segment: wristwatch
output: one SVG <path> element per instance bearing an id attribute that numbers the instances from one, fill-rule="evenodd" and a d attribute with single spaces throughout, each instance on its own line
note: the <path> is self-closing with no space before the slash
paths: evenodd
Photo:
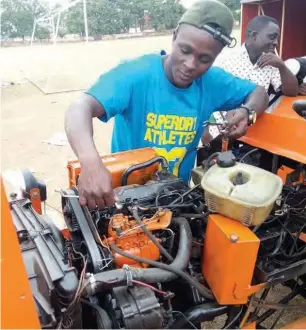
<path id="1" fill-rule="evenodd" d="M 246 110 L 248 114 L 248 126 L 250 126 L 254 125 L 257 119 L 257 113 L 252 109 L 248 106 L 243 104 L 238 108 L 242 108 Z"/>

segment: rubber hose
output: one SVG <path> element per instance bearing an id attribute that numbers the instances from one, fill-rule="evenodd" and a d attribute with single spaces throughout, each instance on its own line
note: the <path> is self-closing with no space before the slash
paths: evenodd
<path id="1" fill-rule="evenodd" d="M 86 300 L 81 298 L 81 300 L 80 301 L 85 304 L 96 310 L 96 317 L 97 325 L 98 329 L 112 329 L 112 322 L 107 312 L 98 305 L 90 302 Z"/>
<path id="2" fill-rule="evenodd" d="M 151 166 L 156 163 L 160 163 L 163 169 L 168 169 L 169 167 L 167 160 L 163 157 L 162 156 L 158 156 L 154 158 L 145 162 L 139 164 L 133 165 L 126 169 L 122 175 L 121 184 L 121 186 L 126 186 L 129 175 L 135 171 L 138 170 Z"/>
<path id="3" fill-rule="evenodd" d="M 113 287 L 125 285 L 127 284 L 127 272 L 123 269 L 115 269 L 117 270 L 104 271 L 93 275 L 93 283 L 89 280 L 86 286 L 87 292 L 89 295 L 93 295 L 99 292 L 104 291 Z M 191 252 L 192 242 L 192 235 L 188 221 L 183 218 L 173 218 L 172 223 L 179 226 L 180 234 L 179 245 L 177 254 L 174 260 L 171 264 L 172 268 L 183 270 L 188 266 Z M 134 280 L 142 281 L 148 283 L 163 283 L 171 281 L 178 277 L 174 272 L 157 268 L 130 268 L 130 271 Z"/>
<path id="4" fill-rule="evenodd" d="M 186 312 L 184 314 L 185 317 L 181 316 L 182 317 L 177 318 L 171 326 L 172 329 L 186 329 L 189 323 L 190 322 L 194 324 L 197 324 L 206 321 L 210 321 L 214 319 L 216 317 L 225 314 L 228 310 L 228 306 L 224 305 L 223 306 L 219 305 L 216 303 L 205 303 L 207 304 L 202 304 L 194 307 L 190 309 Z"/>
<path id="5" fill-rule="evenodd" d="M 143 231 L 151 240 L 159 249 L 162 255 L 166 257 L 169 261 L 173 261 L 174 260 L 173 258 L 168 252 L 158 241 L 154 235 L 150 232 L 146 226 L 143 226 L 143 224 L 139 215 L 136 208 L 133 208 L 132 210 L 132 214 L 136 221 L 139 226 L 141 226 L 141 228 Z"/>
<path id="6" fill-rule="evenodd" d="M 191 285 L 197 289 L 202 296 L 208 299 L 213 299 L 213 296 L 209 289 L 208 289 L 203 286 L 197 281 L 189 275 L 183 271 L 179 269 L 175 268 L 170 265 L 164 264 L 160 262 L 153 261 L 148 259 L 132 255 L 123 251 L 117 247 L 114 243 L 110 243 L 110 245 L 111 249 L 125 257 L 136 261 L 141 263 L 145 263 L 158 268 L 172 272 L 176 274 L 184 279 Z"/>

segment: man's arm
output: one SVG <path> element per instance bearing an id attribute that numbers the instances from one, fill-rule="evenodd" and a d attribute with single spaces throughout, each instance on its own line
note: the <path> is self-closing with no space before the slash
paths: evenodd
<path id="1" fill-rule="evenodd" d="M 278 69 L 280 74 L 281 82 L 281 86 L 283 94 L 287 96 L 294 96 L 298 95 L 299 90 L 298 86 L 298 82 L 295 76 L 287 67 L 283 60 L 279 57 L 272 53 L 264 53 L 259 59 L 257 63 L 260 68 L 262 68 L 268 65 L 270 65 Z M 272 79 L 272 85 L 273 83 L 273 77 Z"/>
<path id="2" fill-rule="evenodd" d="M 229 136 L 236 139 L 242 136 L 247 132 L 248 126 L 248 112 L 243 108 L 239 108 L 228 112 L 227 117 L 229 122 L 228 126 L 229 132 Z M 248 95 L 243 103 L 243 104 L 252 109 L 256 112 L 257 116 L 260 116 L 268 107 L 269 100 L 268 96 L 263 87 L 257 86 L 255 90 Z"/>
<path id="3" fill-rule="evenodd" d="M 101 104 L 95 100 L 92 96 L 84 94 L 70 106 L 65 115 L 65 128 L 68 139 L 72 148 L 80 162 L 82 170 L 80 175 L 78 187 L 81 205 L 86 205 L 90 208 L 109 206 L 114 205 L 114 196 L 112 188 L 111 177 L 103 163 L 98 153 L 93 140 L 93 117 L 105 116 L 105 111 Z"/>

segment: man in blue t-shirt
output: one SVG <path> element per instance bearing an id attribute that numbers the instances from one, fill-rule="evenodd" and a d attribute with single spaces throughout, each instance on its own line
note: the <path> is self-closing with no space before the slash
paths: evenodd
<path id="1" fill-rule="evenodd" d="M 93 118 L 97 117 L 104 122 L 115 116 L 115 122 L 112 141 L 112 153 L 136 148 L 151 147 L 160 155 L 167 159 L 174 174 L 182 178 L 187 182 L 196 157 L 196 148 L 203 133 L 203 125 L 213 112 L 219 109 L 232 110 L 228 112 L 230 136 L 236 138 L 245 134 L 253 111 L 260 115 L 268 106 L 268 98 L 264 89 L 248 81 L 237 78 L 216 67 L 211 67 L 217 56 L 225 46 L 233 42 L 230 36 L 233 24 L 232 14 L 226 6 L 214 0 L 200 0 L 187 10 L 181 19 L 173 37 L 173 49 L 170 55 L 149 54 L 121 64 L 101 76 L 95 84 L 75 102 L 71 106 L 66 113 L 65 126 L 69 141 L 82 166 L 82 170 L 79 180 L 80 203 L 93 208 L 114 205 L 114 196 L 110 175 L 100 159 L 93 140 Z"/>

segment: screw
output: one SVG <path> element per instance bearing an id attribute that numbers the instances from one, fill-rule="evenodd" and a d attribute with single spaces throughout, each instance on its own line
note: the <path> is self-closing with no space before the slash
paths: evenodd
<path id="1" fill-rule="evenodd" d="M 232 243 L 236 243 L 239 239 L 239 236 L 233 233 L 232 235 L 231 233 L 230 240 Z"/>
<path id="2" fill-rule="evenodd" d="M 11 199 L 16 199 L 17 197 L 17 193 L 11 193 L 10 196 Z"/>
<path id="3" fill-rule="evenodd" d="M 38 198 L 39 196 L 40 195 L 36 192 L 33 193 L 33 198 Z"/>

